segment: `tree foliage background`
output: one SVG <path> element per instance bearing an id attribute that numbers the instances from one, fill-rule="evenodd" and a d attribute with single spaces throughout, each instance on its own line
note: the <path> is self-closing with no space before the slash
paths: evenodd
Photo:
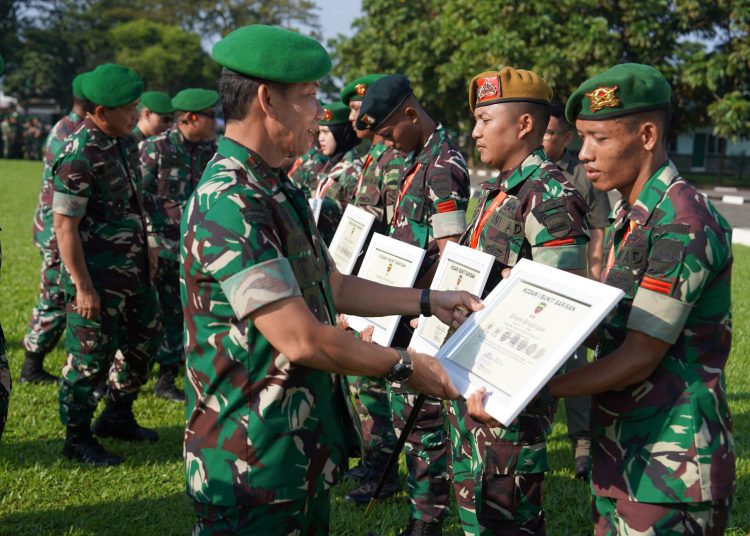
<path id="1" fill-rule="evenodd" d="M 485 0 L 362 0 L 363 16 L 355 21 L 356 33 L 350 38 L 341 37 L 330 43 L 335 51 L 335 74 L 345 80 L 369 72 L 400 72 L 409 77 L 419 98 L 433 115 L 464 136 L 470 131 L 471 120 L 467 103 L 467 82 L 477 73 L 509 66 L 534 70 L 549 82 L 558 98 L 564 101 L 583 80 L 619 62 L 649 63 L 662 71 L 672 83 L 675 109 L 673 128 L 678 131 L 710 123 L 720 137 L 750 136 L 750 0 L 538 0 L 534 2 Z"/>

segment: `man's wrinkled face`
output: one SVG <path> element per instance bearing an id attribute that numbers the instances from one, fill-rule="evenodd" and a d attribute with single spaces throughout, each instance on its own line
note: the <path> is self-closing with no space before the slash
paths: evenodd
<path id="1" fill-rule="evenodd" d="M 475 108 L 474 114 L 475 124 L 472 134 L 474 140 L 482 162 L 487 165 L 501 171 L 507 169 L 508 160 L 519 143 L 517 117 L 511 106 L 503 103 L 496 103 Z"/>
<path id="2" fill-rule="evenodd" d="M 643 143 L 638 133 L 638 129 L 624 121 L 616 119 L 595 121 L 578 119 L 575 124 L 582 141 L 582 146 L 579 153 L 579 158 L 584 164 L 587 179 L 599 190 L 606 191 L 626 187 L 636 181 L 644 153 Z"/>
<path id="3" fill-rule="evenodd" d="M 137 122 L 138 118 L 138 109 L 137 111 L 138 99 L 130 104 L 114 108 L 102 107 L 102 116 L 104 120 L 104 125 L 103 129 L 106 134 L 113 137 L 128 136 Z"/>
<path id="4" fill-rule="evenodd" d="M 320 126 L 319 134 L 318 135 L 318 139 L 321 151 L 324 155 L 329 157 L 336 153 L 337 144 L 335 138 L 333 134 L 328 126 Z"/>
<path id="5" fill-rule="evenodd" d="M 295 158 L 310 150 L 318 136 L 319 127 L 318 122 L 323 118 L 323 110 L 317 99 L 318 82 L 287 84 L 283 88 L 269 86 L 269 91 L 276 114 L 277 122 L 271 134 L 273 140 L 281 147 L 285 157 Z"/>
<path id="6" fill-rule="evenodd" d="M 545 152 L 551 160 L 556 161 L 562 157 L 567 146 L 572 139 L 573 134 L 571 129 L 567 122 L 560 118 L 550 116 L 549 122 L 545 131 L 543 139 L 543 146 Z"/>
<path id="7" fill-rule="evenodd" d="M 379 127 L 375 133 L 383 138 L 386 145 L 404 153 L 408 153 L 419 149 L 420 131 L 418 124 L 415 123 L 412 116 L 403 109 L 394 113 L 384 124 Z"/>

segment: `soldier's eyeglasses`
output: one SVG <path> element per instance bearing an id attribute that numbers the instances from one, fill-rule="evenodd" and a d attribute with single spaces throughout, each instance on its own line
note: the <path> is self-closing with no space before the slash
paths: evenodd
<path id="1" fill-rule="evenodd" d="M 206 117 L 210 119 L 216 119 L 216 113 L 215 111 L 211 111 L 209 112 L 196 112 L 197 115 L 201 115 Z"/>
<path id="2" fill-rule="evenodd" d="M 164 123 L 172 123 L 174 120 L 174 115 L 168 114 L 160 114 L 159 116 Z"/>

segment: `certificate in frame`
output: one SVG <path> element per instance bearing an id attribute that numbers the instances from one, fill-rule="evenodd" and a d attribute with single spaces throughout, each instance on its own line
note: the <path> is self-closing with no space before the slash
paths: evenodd
<path id="1" fill-rule="evenodd" d="M 425 254 L 425 250 L 407 243 L 376 233 L 371 240 L 359 271 L 358 276 L 368 280 L 399 287 L 412 287 L 416 279 Z M 401 316 L 394 315 L 383 317 L 362 317 L 352 316 L 348 317 L 349 326 L 358 331 L 365 329 L 368 325 L 374 325 L 373 341 L 383 346 L 390 346 Z"/>
<path id="2" fill-rule="evenodd" d="M 495 259 L 492 255 L 449 241 L 440 256 L 440 260 L 430 288 L 434 290 L 465 290 L 480 297 L 482 293 Z M 419 352 L 434 355 L 441 348 L 450 327 L 443 323 L 435 316 L 428 317 L 420 316 L 418 325 L 408 346 Z"/>
<path id="3" fill-rule="evenodd" d="M 485 308 L 471 316 L 442 347 L 436 356 L 444 365 L 458 391 L 466 397 L 481 387 L 485 387 L 488 395 L 485 401 L 486 411 L 504 425 L 509 425 L 536 395 L 575 350 L 615 306 L 624 294 L 622 290 L 528 260 L 523 258 L 513 269 L 510 277 L 499 284 L 484 301 Z"/>
<path id="4" fill-rule="evenodd" d="M 320 198 L 308 198 L 308 202 L 312 211 L 315 223 L 318 223 L 321 212 L 323 200 Z"/>
<path id="5" fill-rule="evenodd" d="M 361 251 L 364 246 L 375 218 L 373 214 L 351 204 L 348 204 L 329 246 L 329 252 L 335 263 L 337 269 L 340 273 L 348 275 L 352 273 Z"/>

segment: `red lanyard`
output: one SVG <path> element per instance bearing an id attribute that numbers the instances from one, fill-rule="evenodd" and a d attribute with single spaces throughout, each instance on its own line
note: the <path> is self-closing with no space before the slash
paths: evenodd
<path id="1" fill-rule="evenodd" d="M 303 161 L 303 157 L 299 157 L 294 163 L 292 167 L 287 174 L 287 176 L 292 176 L 296 170 L 300 165 Z"/>
<path id="2" fill-rule="evenodd" d="M 418 163 L 414 169 L 405 180 L 404 185 L 399 194 L 397 202 L 394 209 L 394 213 L 392 221 L 392 225 L 395 229 L 397 220 L 398 212 L 398 208 L 404 196 L 408 190 L 414 178 L 421 167 L 421 163 Z"/>
<path id="3" fill-rule="evenodd" d="M 316 194 L 316 199 L 322 199 L 325 193 L 332 185 L 336 181 L 331 177 L 327 177 L 325 182 L 321 182 L 319 186 L 318 185 L 318 190 Z"/>
<path id="4" fill-rule="evenodd" d="M 612 246 L 609 252 L 605 269 L 602 280 L 606 280 L 610 270 L 614 266 L 616 254 L 615 249 L 615 245 L 614 240 Z M 635 227 L 635 221 L 630 221 L 620 242 L 620 247 L 624 244 L 633 228 Z"/>
<path id="5" fill-rule="evenodd" d="M 479 239 L 481 232 L 487 221 L 494 212 L 502 203 L 507 197 L 507 193 L 500 191 L 494 199 L 487 210 L 483 212 L 481 217 L 472 233 L 470 244 L 470 248 L 476 249 L 478 244 Z"/>
<path id="6" fill-rule="evenodd" d="M 362 184 L 366 172 L 373 159 L 372 155 L 368 154 L 367 158 L 363 166 L 363 168 L 354 193 L 354 199 L 356 200 Z"/>

